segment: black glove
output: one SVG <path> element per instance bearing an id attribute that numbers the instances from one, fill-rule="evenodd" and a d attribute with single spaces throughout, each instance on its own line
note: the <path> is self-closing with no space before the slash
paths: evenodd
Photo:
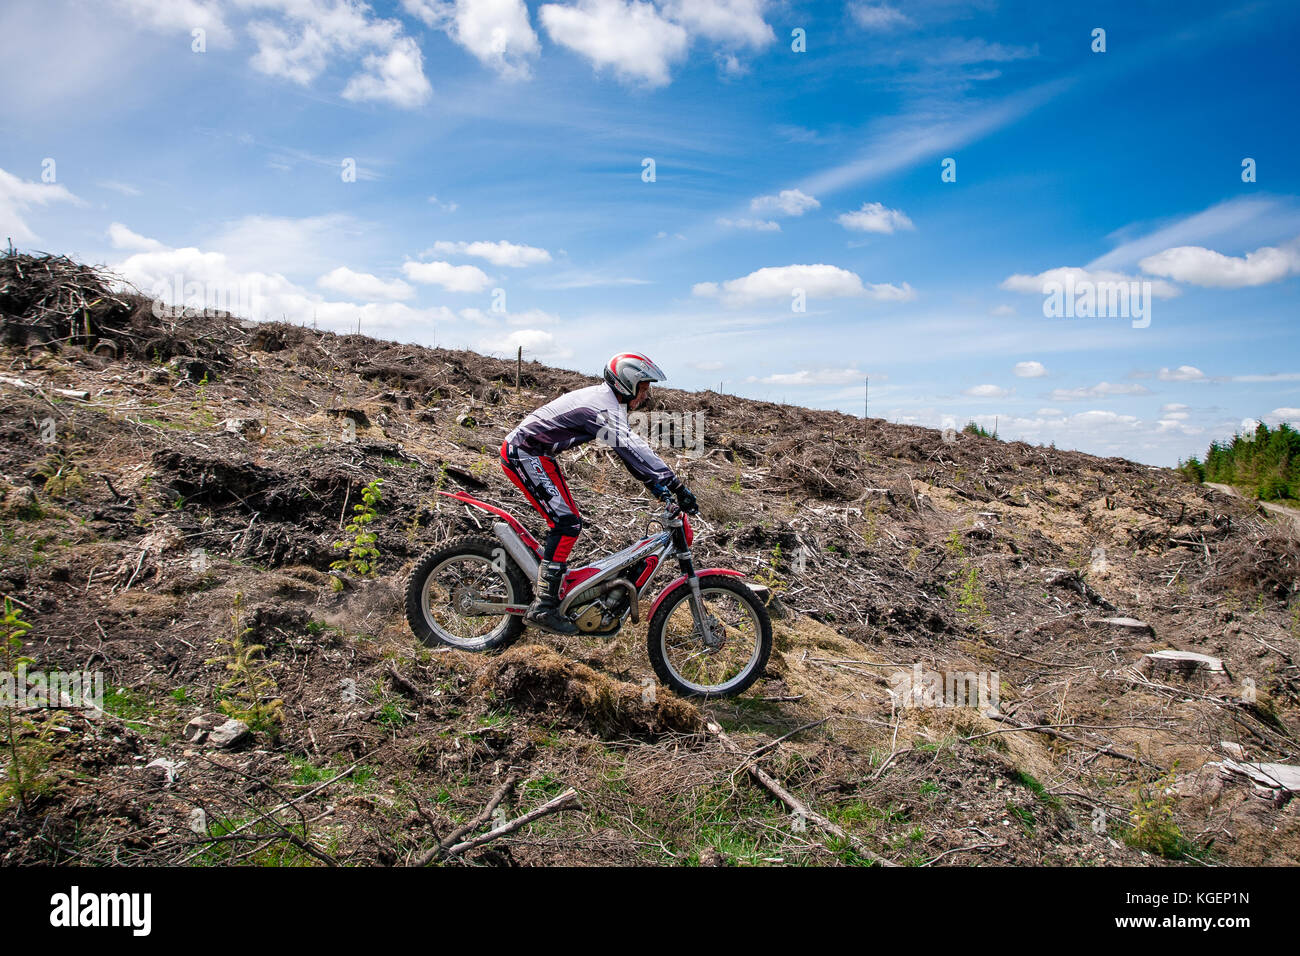
<path id="1" fill-rule="evenodd" d="M 696 498 L 686 486 L 679 480 L 675 479 L 670 489 L 676 497 L 678 505 L 684 513 L 691 514 L 698 514 L 698 504 Z"/>

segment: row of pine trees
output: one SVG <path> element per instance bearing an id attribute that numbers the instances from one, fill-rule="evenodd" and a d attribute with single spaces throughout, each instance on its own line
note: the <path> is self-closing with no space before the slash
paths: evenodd
<path id="1" fill-rule="evenodd" d="M 1187 479 L 1198 482 L 1206 481 L 1232 485 L 1261 500 L 1300 499 L 1300 433 L 1285 422 L 1272 429 L 1260 422 L 1254 432 L 1236 435 L 1229 441 L 1215 441 L 1209 446 L 1203 462 L 1193 457 L 1177 466 Z"/>

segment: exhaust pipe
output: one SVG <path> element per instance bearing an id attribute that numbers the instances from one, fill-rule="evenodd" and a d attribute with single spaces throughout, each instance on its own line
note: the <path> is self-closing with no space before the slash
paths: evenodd
<path id="1" fill-rule="evenodd" d="M 539 573 L 540 565 L 536 557 L 519 536 L 506 522 L 498 521 L 493 524 L 493 531 L 504 547 L 507 553 L 525 573 L 531 582 L 536 582 Z"/>

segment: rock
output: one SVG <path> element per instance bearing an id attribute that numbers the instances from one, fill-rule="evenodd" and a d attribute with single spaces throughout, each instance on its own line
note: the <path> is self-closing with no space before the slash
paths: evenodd
<path id="1" fill-rule="evenodd" d="M 1163 650 L 1156 652 L 1145 654 L 1139 664 L 1139 670 L 1150 675 L 1170 675 L 1187 679 L 1197 676 L 1206 678 L 1215 683 L 1227 684 L 1232 679 L 1221 659 L 1193 652 L 1173 650 Z"/>
<path id="2" fill-rule="evenodd" d="M 205 742 L 210 731 L 223 720 L 222 715 L 210 714 L 195 718 L 188 722 L 182 733 L 185 740 L 191 743 L 201 743 Z"/>
<path id="3" fill-rule="evenodd" d="M 176 356 L 168 361 L 167 367 L 173 370 L 177 376 L 195 383 L 199 383 L 209 376 L 209 370 L 207 364 L 200 360 L 185 356 Z"/>
<path id="4" fill-rule="evenodd" d="M 1300 793 L 1300 766 L 1288 765 L 1276 763 L 1248 763 L 1227 759 L 1215 765 L 1225 774 L 1240 774 L 1248 777 L 1258 786 L 1265 789 L 1278 790 L 1288 793 Z"/>
<path id="5" fill-rule="evenodd" d="M 207 743 L 212 746 L 224 748 L 232 748 L 247 738 L 251 732 L 247 724 L 240 720 L 232 718 L 227 720 L 209 733 Z"/>
<path id="6" fill-rule="evenodd" d="M 1111 617 L 1097 620 L 1092 623 L 1105 625 L 1126 631 L 1135 635 L 1144 635 L 1154 637 L 1155 633 L 1154 629 L 1151 625 L 1131 617 Z"/>
<path id="7" fill-rule="evenodd" d="M 145 770 L 150 774 L 151 782 L 160 789 L 167 789 L 171 787 L 177 777 L 177 772 L 184 762 L 176 762 L 163 758 L 157 758 L 146 765 Z"/>
<path id="8" fill-rule="evenodd" d="M 191 743 L 204 743 L 211 747 L 230 749 L 243 741 L 252 733 L 247 724 L 240 720 L 228 717 L 223 714 L 206 714 L 190 721 L 183 731 L 184 738 Z"/>
<path id="9" fill-rule="evenodd" d="M 1230 757 L 1244 761 L 1246 754 L 1244 747 L 1236 742 L 1228 741 L 1220 741 L 1219 748 Z"/>
<path id="10" fill-rule="evenodd" d="M 151 532 L 141 539 L 139 546 L 146 554 L 159 555 L 179 546 L 184 542 L 184 534 L 180 529 L 169 526 L 162 526 Z"/>
<path id="11" fill-rule="evenodd" d="M 12 489 L 5 497 L 3 507 L 6 512 L 18 515 L 28 514 L 37 510 L 39 506 L 35 491 L 30 486 L 20 485 Z"/>
<path id="12" fill-rule="evenodd" d="M 340 419 L 351 419 L 356 428 L 366 428 L 370 427 L 371 423 L 369 418 L 365 411 L 357 408 L 350 408 L 340 407 L 326 410 L 326 414 L 332 417 Z"/>
<path id="13" fill-rule="evenodd" d="M 255 434 L 264 435 L 266 431 L 257 418 L 229 418 L 221 422 L 221 427 L 224 431 L 244 437 Z"/>

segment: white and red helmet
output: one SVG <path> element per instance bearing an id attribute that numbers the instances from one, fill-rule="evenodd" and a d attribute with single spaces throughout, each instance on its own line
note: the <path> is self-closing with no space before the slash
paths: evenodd
<path id="1" fill-rule="evenodd" d="M 640 381 L 665 381 L 667 376 L 647 357 L 638 353 L 620 353 L 610 358 L 603 371 L 603 378 L 622 403 L 626 403 L 635 397 Z"/>

